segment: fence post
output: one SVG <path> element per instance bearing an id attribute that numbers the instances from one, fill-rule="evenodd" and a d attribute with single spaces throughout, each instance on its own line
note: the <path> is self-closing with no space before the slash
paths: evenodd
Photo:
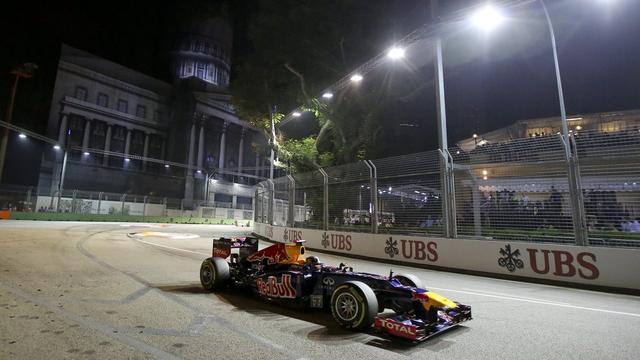
<path id="1" fill-rule="evenodd" d="M 324 169 L 320 168 L 318 169 L 323 176 L 323 228 L 325 231 L 328 230 L 329 216 L 329 197 L 328 180 L 328 176 Z"/>
<path id="2" fill-rule="evenodd" d="M 58 214 L 61 210 L 61 201 L 62 193 L 63 189 L 59 189 L 61 190 L 58 190 L 58 195 L 56 212 L 58 212 Z"/>
<path id="3" fill-rule="evenodd" d="M 163 214 L 166 218 L 167 214 L 167 199 L 165 196 L 163 199 Z"/>
<path id="4" fill-rule="evenodd" d="M 144 196 L 143 199 L 143 217 L 147 216 L 146 215 L 146 207 L 148 199 L 148 196 Z"/>
<path id="5" fill-rule="evenodd" d="M 124 212 L 126 196 L 126 194 L 123 194 L 121 198 L 121 215 L 123 216 L 125 215 Z"/>
<path id="6" fill-rule="evenodd" d="M 580 246 L 584 246 L 588 245 L 588 235 L 586 227 L 586 220 L 583 197 L 580 173 L 578 161 L 578 154 L 575 142 L 571 137 L 565 137 L 561 135 L 561 139 L 564 147 L 568 178 L 569 192 L 572 211 L 572 218 L 574 227 L 575 241 L 576 245 Z"/>
<path id="7" fill-rule="evenodd" d="M 371 230 L 374 234 L 378 233 L 378 202 L 377 169 L 374 163 L 369 160 L 365 160 L 365 164 L 369 168 L 370 172 L 370 202 L 371 224 Z"/>
<path id="8" fill-rule="evenodd" d="M 445 152 L 448 158 L 447 164 L 448 178 L 448 197 L 449 207 L 448 205 L 449 212 L 450 234 L 452 238 L 457 238 L 457 212 L 456 208 L 455 185 L 455 181 L 454 162 L 453 158 L 448 149 L 444 149 Z"/>
<path id="9" fill-rule="evenodd" d="M 97 214 L 100 215 L 101 211 L 101 204 L 103 193 L 104 192 L 99 192 L 98 197 L 98 203 L 97 210 Z"/>
<path id="10" fill-rule="evenodd" d="M 72 193 L 71 209 L 71 213 L 77 213 L 77 206 L 76 202 L 77 194 L 77 189 L 74 189 Z"/>
<path id="11" fill-rule="evenodd" d="M 50 205 L 48 210 L 53 210 L 53 206 L 54 198 L 56 194 L 56 191 L 53 191 L 53 189 L 50 193 Z"/>
<path id="12" fill-rule="evenodd" d="M 269 184 L 268 201 L 268 212 L 267 210 L 268 224 L 270 225 L 274 225 L 274 196 L 275 188 L 273 180 L 269 179 L 270 180 L 267 180 Z"/>
<path id="13" fill-rule="evenodd" d="M 295 193 L 296 195 L 295 188 L 295 179 L 290 175 L 286 175 L 289 179 L 290 183 L 289 184 L 289 203 L 288 210 L 289 226 L 294 228 L 295 224 Z"/>
<path id="14" fill-rule="evenodd" d="M 28 209 L 32 209 L 31 202 L 32 193 L 32 189 L 30 187 L 29 190 L 27 192 L 27 196 L 26 203 L 28 207 Z"/>

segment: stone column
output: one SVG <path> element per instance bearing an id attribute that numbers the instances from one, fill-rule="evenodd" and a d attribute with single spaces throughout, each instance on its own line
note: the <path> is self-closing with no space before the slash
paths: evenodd
<path id="1" fill-rule="evenodd" d="M 149 138 L 149 133 L 145 132 L 145 136 L 143 152 L 143 156 L 144 158 L 148 157 Z M 146 171 L 147 165 L 147 161 L 145 160 L 143 160 L 143 171 Z"/>
<path id="2" fill-rule="evenodd" d="M 222 126 L 220 143 L 219 160 L 219 170 L 223 170 L 225 166 L 225 159 L 226 137 L 226 133 L 228 125 L 228 121 L 224 121 Z"/>
<path id="3" fill-rule="evenodd" d="M 160 159 L 165 160 L 166 160 L 166 138 L 162 137 L 162 143 L 161 148 Z"/>
<path id="4" fill-rule="evenodd" d="M 189 135 L 189 145 L 187 159 L 187 163 L 188 167 L 186 170 L 185 182 L 184 199 L 184 206 L 190 209 L 193 207 L 194 187 L 193 169 L 191 167 L 194 161 L 195 142 L 196 132 L 196 125 L 195 120 L 192 123 Z"/>
<path id="5" fill-rule="evenodd" d="M 254 175 L 256 176 L 260 176 L 259 167 L 260 169 L 260 156 L 259 151 L 256 151 L 255 154 L 255 166 Z"/>
<path id="6" fill-rule="evenodd" d="M 246 128 L 242 127 L 240 138 L 238 154 L 238 168 L 237 173 L 242 173 L 243 164 L 244 158 L 243 160 L 244 154 L 244 139 L 246 132 Z"/>
<path id="7" fill-rule="evenodd" d="M 127 161 L 126 160 L 127 159 L 129 154 L 130 154 L 130 145 L 131 141 L 132 131 L 131 129 L 127 129 L 127 132 L 125 145 L 125 165 Z"/>
<path id="8" fill-rule="evenodd" d="M 85 152 L 89 147 L 90 136 L 91 128 L 91 120 L 87 119 L 86 119 L 85 123 L 85 127 L 84 129 L 82 147 Z"/>
<path id="9" fill-rule="evenodd" d="M 200 128 L 198 144 L 197 165 L 197 169 L 203 170 L 204 145 L 204 140 L 205 136 L 204 132 L 205 130 L 204 126 L 204 122 L 202 122 Z"/>
<path id="10" fill-rule="evenodd" d="M 110 151 L 112 132 L 112 126 L 111 124 L 107 124 L 107 129 L 105 139 L 104 151 L 108 152 Z M 109 156 L 108 155 L 104 155 L 103 160 L 103 166 L 107 166 L 108 164 L 108 160 Z"/>
<path id="11" fill-rule="evenodd" d="M 237 195 L 232 195 L 232 208 L 235 209 L 236 209 L 237 205 Z"/>
<path id="12" fill-rule="evenodd" d="M 63 147 L 66 145 L 65 142 L 67 130 L 68 116 L 67 114 L 62 114 L 62 118 L 61 118 L 59 131 L 58 142 L 61 147 Z"/>
<path id="13" fill-rule="evenodd" d="M 195 144 L 196 130 L 196 126 L 195 122 L 193 122 L 191 127 L 189 139 L 188 160 L 187 164 L 189 168 L 187 170 L 187 174 L 189 175 L 193 175 L 193 173 L 191 167 L 193 165 L 194 159 Z"/>

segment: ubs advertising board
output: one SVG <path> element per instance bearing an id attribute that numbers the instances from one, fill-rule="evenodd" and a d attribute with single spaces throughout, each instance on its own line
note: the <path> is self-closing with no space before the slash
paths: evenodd
<path id="1" fill-rule="evenodd" d="M 640 250 L 630 249 L 573 246 L 519 242 L 451 239 L 389 234 L 374 234 L 281 227 L 256 222 L 254 229 L 256 234 L 278 242 L 289 242 L 302 239 L 306 241 L 305 246 L 309 248 L 366 257 L 454 269 L 583 284 L 596 286 L 622 288 L 640 290 Z"/>

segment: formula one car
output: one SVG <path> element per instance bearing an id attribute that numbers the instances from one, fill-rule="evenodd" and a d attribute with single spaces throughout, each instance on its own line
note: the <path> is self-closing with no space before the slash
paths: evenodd
<path id="1" fill-rule="evenodd" d="M 379 332 L 414 341 L 422 341 L 471 319 L 471 308 L 448 299 L 433 292 L 423 289 L 420 280 L 412 274 L 382 276 L 359 272 L 341 263 L 338 267 L 323 265 L 316 256 L 305 257 L 304 240 L 291 243 L 277 243 L 258 251 L 258 238 L 247 237 L 243 238 L 221 238 L 213 240 L 212 257 L 205 259 L 201 265 L 200 278 L 203 287 L 208 290 L 216 290 L 229 286 L 248 287 L 265 300 L 278 302 L 283 304 L 325 309 L 329 308 L 336 322 L 344 328 L 359 330 L 373 329 Z M 392 312 L 384 311 L 389 308 Z"/>

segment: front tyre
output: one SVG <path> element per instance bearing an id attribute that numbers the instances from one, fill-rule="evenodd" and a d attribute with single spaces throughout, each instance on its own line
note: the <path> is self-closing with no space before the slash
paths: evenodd
<path id="1" fill-rule="evenodd" d="M 201 266 L 200 273 L 200 278 L 202 286 L 208 291 L 217 290 L 227 283 L 230 278 L 229 264 L 224 259 L 217 257 L 212 257 L 204 260 Z"/>
<path id="2" fill-rule="evenodd" d="M 374 292 L 369 286 L 362 282 L 358 281 L 350 281 L 341 285 L 334 290 L 331 299 L 331 312 L 336 322 L 341 326 L 348 329 L 363 330 L 369 328 L 373 322 L 378 310 L 378 302 Z"/>
<path id="3" fill-rule="evenodd" d="M 421 280 L 416 276 L 412 274 L 399 274 L 392 277 L 398 280 L 402 285 L 417 288 L 423 288 L 423 285 Z"/>

